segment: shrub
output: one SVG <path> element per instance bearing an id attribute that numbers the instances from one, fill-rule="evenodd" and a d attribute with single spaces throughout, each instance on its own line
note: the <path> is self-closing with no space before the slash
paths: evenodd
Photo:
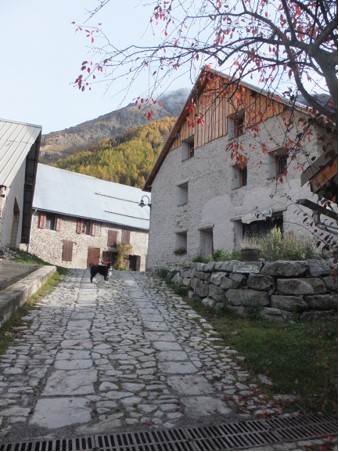
<path id="1" fill-rule="evenodd" d="M 213 259 L 216 261 L 239 260 L 240 260 L 240 250 L 235 249 L 231 250 L 219 250 L 221 249 L 217 250 L 213 253 Z"/>
<path id="2" fill-rule="evenodd" d="M 283 235 L 280 229 L 275 227 L 266 235 L 259 235 L 247 237 L 242 241 L 242 247 L 258 248 L 261 252 L 261 257 L 267 260 L 271 260 L 272 261 L 281 259 L 294 260 L 301 260 L 316 257 L 318 254 L 311 238 L 303 236 L 290 232 Z"/>
<path id="3" fill-rule="evenodd" d="M 209 258 L 205 258 L 200 255 L 199 255 L 194 258 L 193 258 L 192 262 L 208 263 L 211 259 Z"/>
<path id="4" fill-rule="evenodd" d="M 117 250 L 118 254 L 116 262 L 116 269 L 119 270 L 127 270 L 129 269 L 129 265 L 128 260 L 129 256 L 132 251 L 132 246 L 128 244 L 118 244 L 117 246 Z"/>

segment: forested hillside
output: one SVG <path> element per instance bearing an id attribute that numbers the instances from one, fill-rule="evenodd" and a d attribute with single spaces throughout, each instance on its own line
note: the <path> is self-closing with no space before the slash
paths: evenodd
<path id="1" fill-rule="evenodd" d="M 166 117 L 158 121 L 135 127 L 124 133 L 113 138 L 105 139 L 90 147 L 86 150 L 75 154 L 67 158 L 59 160 L 52 165 L 60 168 L 123 184 L 141 188 L 144 186 L 145 180 L 153 166 L 164 144 L 164 141 L 169 134 L 175 122 L 175 118 Z"/>
<path id="2" fill-rule="evenodd" d="M 60 159 L 69 157 L 81 151 L 87 150 L 89 146 L 95 146 L 101 140 L 111 139 L 126 132 L 130 129 L 148 123 L 147 115 L 143 109 L 138 107 L 134 102 L 124 107 L 80 124 L 60 131 L 52 132 L 46 135 L 42 135 L 39 162 L 50 165 Z M 153 114 L 152 121 L 159 121 L 163 118 L 170 117 L 176 117 L 180 114 L 189 93 L 187 89 L 183 88 L 169 93 L 160 97 L 159 103 L 152 106 Z"/>

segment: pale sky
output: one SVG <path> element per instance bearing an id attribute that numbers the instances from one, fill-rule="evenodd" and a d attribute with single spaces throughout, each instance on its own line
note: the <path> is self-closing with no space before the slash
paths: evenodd
<path id="1" fill-rule="evenodd" d="M 92 58 L 88 55 L 87 40 L 83 34 L 76 32 L 72 22 L 83 23 L 89 16 L 89 12 L 97 6 L 99 0 L 1 0 L 0 29 L 0 52 L 1 70 L 0 97 L 0 118 L 14 120 L 41 125 L 44 134 L 68 128 L 125 106 L 139 96 L 147 97 L 152 87 L 151 77 L 146 74 L 133 84 L 127 95 L 124 89 L 130 84 L 123 79 L 116 80 L 107 92 L 105 84 L 96 85 L 91 91 L 82 92 L 72 84 L 81 72 L 81 62 Z M 154 7 L 154 2 L 149 0 L 111 0 L 89 24 L 94 26 L 102 21 L 104 31 L 118 48 L 123 48 L 133 44 L 140 45 L 148 45 L 160 42 L 158 37 L 153 37 L 148 23 Z M 178 88 L 191 88 L 194 81 L 188 76 L 172 80 L 172 84 L 158 87 L 163 91 L 154 94 L 158 95 Z"/>
<path id="2" fill-rule="evenodd" d="M 107 92 L 103 84 L 83 93 L 71 85 L 80 73 L 81 62 L 89 58 L 85 36 L 75 32 L 75 27 L 71 25 L 71 21 L 82 22 L 88 17 L 86 10 L 92 10 L 97 4 L 97 0 L 1 0 L 0 31 L 0 54 L 1 68 L 0 101 L 0 118 L 14 120 L 41 125 L 45 134 L 73 126 L 125 106 L 147 90 L 147 80 L 140 80 L 133 88 L 126 99 L 119 92 L 124 81 L 119 82 Z M 143 0 L 111 0 L 110 4 L 93 20 L 93 25 L 101 21 L 110 31 L 110 37 L 121 45 L 134 42 L 141 43 L 153 7 L 143 7 Z M 181 80 L 173 84 L 172 89 L 191 86 L 190 81 Z"/>

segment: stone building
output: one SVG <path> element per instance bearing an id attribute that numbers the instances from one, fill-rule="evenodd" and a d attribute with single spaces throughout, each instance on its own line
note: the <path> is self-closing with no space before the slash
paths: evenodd
<path id="1" fill-rule="evenodd" d="M 309 184 L 301 185 L 300 174 L 321 152 L 328 142 L 337 140 L 313 121 L 303 106 L 291 104 L 282 98 L 270 95 L 247 83 L 232 83 L 227 76 L 218 72 L 205 69 L 201 73 L 146 182 L 144 190 L 152 192 L 152 207 L 147 269 L 152 270 L 184 263 L 199 255 L 207 258 L 215 250 L 239 247 L 244 236 L 251 233 L 265 233 L 275 226 L 283 230 L 310 234 L 310 229 L 305 226 L 305 216 L 310 217 L 310 211 L 296 202 L 301 198 L 317 201 L 317 197 L 310 191 Z"/>
<path id="2" fill-rule="evenodd" d="M 31 217 L 31 212 L 40 144 L 42 127 L 10 120 L 0 120 L 0 246 L 6 246 L 10 245 L 17 248 L 22 244 L 28 244 L 30 235 Z"/>
<path id="3" fill-rule="evenodd" d="M 40 164 L 38 166 L 36 187 L 33 206 L 32 230 L 29 251 L 48 262 L 69 268 L 86 268 L 91 264 L 103 263 L 110 261 L 114 264 L 117 257 L 118 245 L 122 243 L 128 244 L 132 247 L 125 265 L 131 270 L 144 271 L 148 244 L 149 216 L 149 207 L 142 208 L 138 205 L 144 193 L 139 189 Z"/>

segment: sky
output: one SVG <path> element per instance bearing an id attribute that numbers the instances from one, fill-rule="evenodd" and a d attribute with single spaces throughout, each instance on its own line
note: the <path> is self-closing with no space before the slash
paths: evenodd
<path id="1" fill-rule="evenodd" d="M 82 61 L 91 59 L 88 47 L 88 41 L 82 33 L 76 33 L 73 21 L 82 25 L 89 17 L 89 12 L 99 5 L 100 0 L 1 0 L 0 31 L 0 55 L 1 67 L 0 100 L 0 118 L 42 125 L 43 134 L 66 129 L 123 107 L 140 96 L 145 98 L 153 87 L 147 73 L 139 77 L 128 92 L 124 88 L 130 84 L 121 77 L 107 91 L 105 83 L 97 84 L 89 91 L 82 92 L 73 84 L 81 71 Z M 154 6 L 151 0 L 111 0 L 88 24 L 93 26 L 101 22 L 111 41 L 119 48 L 123 48 L 130 44 L 149 45 L 153 42 L 159 42 L 159 38 L 153 36 L 148 25 Z M 180 88 L 191 88 L 194 81 L 188 76 L 172 80 L 171 86 L 159 86 L 164 91 L 155 93 L 159 95 Z M 220 69 L 227 74 L 229 70 Z"/>
<path id="2" fill-rule="evenodd" d="M 82 92 L 72 84 L 79 74 L 82 61 L 89 58 L 85 36 L 76 32 L 72 22 L 83 23 L 88 17 L 88 12 L 98 5 L 98 0 L 1 0 L 0 33 L 0 57 L 1 65 L 0 102 L 0 118 L 42 125 L 43 134 L 68 128 L 120 108 L 133 101 L 147 89 L 147 80 L 141 78 L 125 99 L 118 84 L 107 91 L 104 85 L 97 86 L 90 91 Z M 147 26 L 152 9 L 143 6 L 142 0 L 113 0 L 92 20 L 93 26 L 102 21 L 104 26 L 109 27 L 111 35 L 117 44 L 123 45 L 131 41 L 140 42 Z M 190 80 L 177 82 L 170 89 L 191 87 Z"/>

